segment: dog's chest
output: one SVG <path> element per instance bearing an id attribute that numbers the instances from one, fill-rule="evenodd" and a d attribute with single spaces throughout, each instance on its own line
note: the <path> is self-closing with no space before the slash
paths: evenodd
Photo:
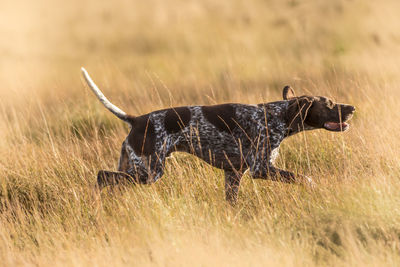
<path id="1" fill-rule="evenodd" d="M 240 107 L 237 111 L 237 115 L 240 119 L 245 128 L 249 129 L 253 138 L 257 139 L 262 142 L 266 142 L 269 147 L 270 147 L 270 151 L 279 146 L 285 136 L 287 130 L 286 125 L 283 118 L 284 110 L 288 104 L 284 102 L 277 102 L 275 103 L 270 103 L 266 104 L 258 105 L 256 109 L 250 109 L 246 106 Z"/>
<path id="2" fill-rule="evenodd" d="M 269 136 L 269 141 L 271 145 L 271 151 L 273 152 L 275 148 L 279 148 L 280 144 L 283 140 L 287 131 L 286 123 L 285 122 L 283 116 L 285 109 L 287 109 L 287 102 L 279 102 L 275 103 L 267 104 L 266 112 L 268 120 L 267 124 Z M 275 153 L 278 154 L 278 152 Z"/>

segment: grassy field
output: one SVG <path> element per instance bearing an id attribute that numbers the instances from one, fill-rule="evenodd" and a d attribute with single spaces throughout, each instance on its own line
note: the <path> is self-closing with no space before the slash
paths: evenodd
<path id="1" fill-rule="evenodd" d="M 276 0 L 262 1 L 168 0 L 131 1 L 79 0 L 63 1 L 1 1 L 0 9 L 0 266 L 117 266 L 121 265 L 148 266 L 400 266 L 400 37 L 399 0 L 374 1 L 318 1 Z M 283 85 L 291 84 L 299 94 L 326 95 L 338 101 L 355 105 L 357 110 L 349 131 L 341 134 L 318 130 L 291 137 L 283 143 L 278 163 L 281 168 L 298 171 L 314 178 L 318 188 L 312 191 L 299 186 L 244 178 L 240 190 L 238 204 L 231 208 L 224 200 L 222 172 L 187 154 L 176 154 L 168 160 L 164 178 L 154 185 L 123 188 L 115 193 L 105 189 L 101 194 L 94 190 L 95 176 L 99 169 L 116 170 L 121 143 L 127 134 L 127 127 L 104 108 L 84 84 L 80 74 L 80 66 L 85 67 L 112 102 L 134 115 L 172 106 L 229 102 L 258 103 L 280 100 Z"/>

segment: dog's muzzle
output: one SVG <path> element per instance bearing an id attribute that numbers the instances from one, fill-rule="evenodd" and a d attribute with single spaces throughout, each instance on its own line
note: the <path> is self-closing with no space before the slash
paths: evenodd
<path id="1" fill-rule="evenodd" d="M 350 127 L 348 123 L 346 122 L 348 121 L 352 118 L 355 111 L 355 107 L 350 105 L 343 105 L 342 104 L 341 109 L 344 114 L 345 115 L 341 117 L 344 119 L 340 122 L 335 122 L 331 121 L 325 122 L 323 127 L 327 130 L 332 131 L 347 131 L 349 128 Z"/>

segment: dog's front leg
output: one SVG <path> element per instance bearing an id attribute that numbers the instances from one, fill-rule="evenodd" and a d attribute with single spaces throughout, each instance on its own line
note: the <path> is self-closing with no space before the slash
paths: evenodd
<path id="1" fill-rule="evenodd" d="M 236 203 L 238 195 L 238 192 L 242 175 L 241 173 L 233 171 L 230 171 L 226 170 L 225 173 L 225 193 L 226 199 L 232 206 Z"/>
<path id="2" fill-rule="evenodd" d="M 311 178 L 308 177 L 303 175 L 295 175 L 294 173 L 274 167 L 275 166 L 268 166 L 268 167 L 264 169 L 260 172 L 258 173 L 250 172 L 252 178 L 257 179 L 270 179 L 274 181 L 277 181 L 287 183 L 304 183 L 312 187 L 314 187 L 314 183 Z"/>
<path id="3" fill-rule="evenodd" d="M 294 173 L 270 166 L 269 166 L 267 170 L 268 175 L 270 179 L 274 181 L 278 181 L 286 183 L 295 183 L 297 180 L 297 178 L 295 174 Z"/>

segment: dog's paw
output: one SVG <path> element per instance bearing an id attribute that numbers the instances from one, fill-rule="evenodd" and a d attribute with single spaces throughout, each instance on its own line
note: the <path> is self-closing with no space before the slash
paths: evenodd
<path id="1" fill-rule="evenodd" d="M 308 187 L 312 189 L 315 189 L 316 188 L 316 184 L 311 177 L 310 177 L 303 175 L 298 175 L 298 176 L 300 179 L 302 184 L 303 184 Z"/>
<path id="2" fill-rule="evenodd" d="M 307 176 L 305 176 L 306 182 L 308 186 L 312 189 L 315 189 L 316 188 L 316 184 L 313 180 L 313 179 Z"/>

